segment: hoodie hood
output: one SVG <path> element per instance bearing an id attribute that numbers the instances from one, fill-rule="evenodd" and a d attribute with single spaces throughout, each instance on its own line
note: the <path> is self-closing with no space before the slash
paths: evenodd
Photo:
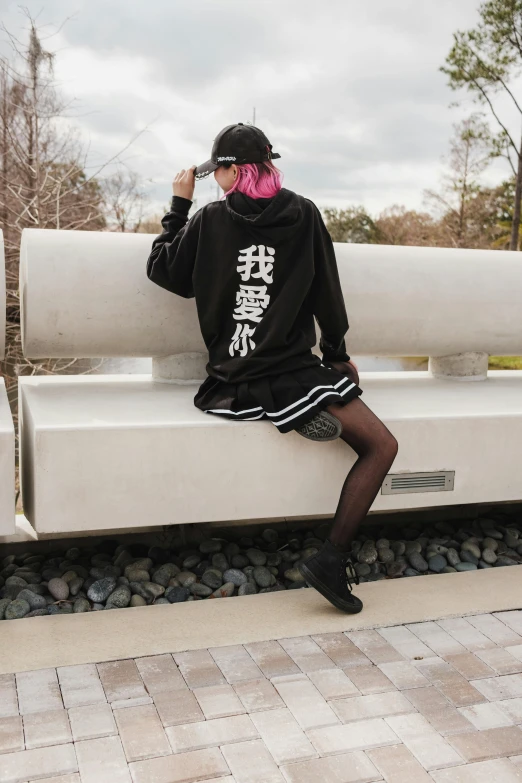
<path id="1" fill-rule="evenodd" d="M 297 194 L 285 188 L 281 188 L 274 197 L 255 199 L 243 193 L 238 191 L 226 196 L 226 207 L 232 219 L 246 227 L 268 231 L 290 229 L 294 230 L 302 219 L 302 210 Z"/>

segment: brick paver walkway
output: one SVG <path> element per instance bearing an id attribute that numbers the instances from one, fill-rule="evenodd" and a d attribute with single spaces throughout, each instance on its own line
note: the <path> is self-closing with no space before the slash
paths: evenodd
<path id="1" fill-rule="evenodd" d="M 224 783 L 319 783 L 358 783 L 383 780 L 392 783 L 480 783 L 522 781 L 522 610 L 372 630 L 329 634 L 112 662 L 50 669 L 0 677 L 0 780 L 4 783 L 25 783 L 36 780 L 47 783 L 188 783 L 205 780 Z"/>

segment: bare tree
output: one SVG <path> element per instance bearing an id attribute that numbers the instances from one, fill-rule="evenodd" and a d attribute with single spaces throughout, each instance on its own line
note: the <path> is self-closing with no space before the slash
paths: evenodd
<path id="1" fill-rule="evenodd" d="M 66 102 L 59 93 L 53 71 L 55 55 L 45 48 L 45 42 L 33 18 L 25 11 L 28 24 L 27 40 L 21 41 L 4 27 L 0 26 L 11 45 L 11 55 L 0 60 L 0 223 L 5 239 L 7 292 L 6 357 L 0 364 L 0 372 L 4 377 L 13 413 L 16 419 L 17 375 L 95 372 L 98 367 L 85 360 L 70 359 L 31 361 L 22 355 L 20 327 L 20 306 L 18 286 L 20 240 L 23 229 L 28 227 L 76 230 L 107 230 L 106 190 L 102 186 L 102 176 L 109 166 L 116 162 L 133 141 L 111 159 L 96 167 L 89 167 L 89 151 L 71 125 L 63 120 L 71 117 L 72 102 Z M 133 188 L 143 198 L 137 179 L 132 176 Z"/>
<path id="2" fill-rule="evenodd" d="M 121 165 L 116 172 L 101 182 L 103 200 L 108 227 L 112 230 L 124 232 L 138 232 L 142 223 L 146 197 L 137 174 Z"/>
<path id="3" fill-rule="evenodd" d="M 458 124 L 454 125 L 454 134 L 450 143 L 450 152 L 447 163 L 447 170 L 442 179 L 441 188 L 437 191 L 429 190 L 425 191 L 425 198 L 439 213 L 442 225 L 447 235 L 447 245 L 455 247 L 484 247 L 485 237 L 476 220 L 475 202 L 481 191 L 480 177 L 486 169 L 494 156 L 498 154 L 493 145 L 488 126 L 479 114 L 474 114 Z"/>
<path id="4" fill-rule="evenodd" d="M 499 129 L 498 146 L 503 148 L 516 181 L 513 208 L 513 217 L 509 250 L 517 250 L 521 218 L 522 190 L 522 143 L 519 136 L 511 134 L 507 118 L 511 112 L 517 119 L 519 124 L 522 117 L 522 106 L 517 95 L 515 80 L 519 77 L 522 64 L 522 0 L 485 0 L 478 7 L 479 21 L 475 27 L 466 31 L 457 31 L 454 35 L 454 43 L 446 59 L 446 64 L 441 69 L 448 77 L 450 87 L 454 90 L 465 90 L 473 99 L 487 109 Z"/>

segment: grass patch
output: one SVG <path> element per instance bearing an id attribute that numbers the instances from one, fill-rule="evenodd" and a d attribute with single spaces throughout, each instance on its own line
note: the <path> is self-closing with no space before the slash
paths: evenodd
<path id="1" fill-rule="evenodd" d="M 489 369 L 501 369 L 522 370 L 522 356 L 490 356 L 488 365 Z"/>

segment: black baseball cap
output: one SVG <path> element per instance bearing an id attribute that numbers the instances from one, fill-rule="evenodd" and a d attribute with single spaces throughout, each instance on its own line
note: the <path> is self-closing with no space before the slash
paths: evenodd
<path id="1" fill-rule="evenodd" d="M 231 163 L 241 164 L 263 162 L 282 157 L 278 154 L 272 152 L 272 146 L 264 133 L 258 128 L 252 125 L 246 125 L 242 123 L 237 123 L 225 127 L 215 138 L 212 149 L 210 159 L 195 169 L 195 177 L 199 179 L 204 178 L 224 164 Z"/>

